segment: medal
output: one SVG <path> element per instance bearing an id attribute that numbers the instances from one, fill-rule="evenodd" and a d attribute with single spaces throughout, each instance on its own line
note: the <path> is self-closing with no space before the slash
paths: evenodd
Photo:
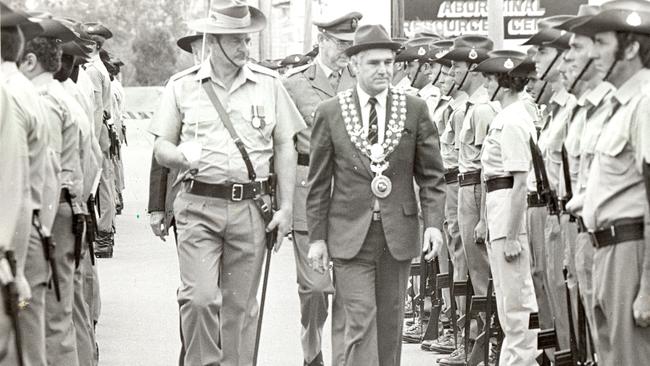
<path id="1" fill-rule="evenodd" d="M 264 114 L 262 106 L 251 106 L 251 112 L 252 116 L 251 121 L 251 125 L 256 129 L 263 129 L 265 126 Z"/>
<path id="2" fill-rule="evenodd" d="M 371 189 L 374 195 L 379 198 L 386 198 L 391 193 L 392 189 L 392 184 L 391 180 L 387 177 L 383 175 L 376 175 L 373 179 L 371 183 Z"/>
<path id="3" fill-rule="evenodd" d="M 261 120 L 257 117 L 253 117 L 251 121 L 252 126 L 257 129 L 261 128 Z"/>
<path id="4" fill-rule="evenodd" d="M 379 163 L 385 159 L 385 150 L 382 145 L 378 144 L 373 144 L 370 148 L 370 159 L 375 163 Z"/>

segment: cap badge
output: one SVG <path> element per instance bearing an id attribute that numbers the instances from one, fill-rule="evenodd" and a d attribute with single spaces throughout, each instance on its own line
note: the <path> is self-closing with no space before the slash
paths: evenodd
<path id="1" fill-rule="evenodd" d="M 561 30 L 560 33 L 561 36 L 563 36 L 567 33 L 566 32 L 565 30 Z"/>
<path id="2" fill-rule="evenodd" d="M 424 56 L 426 54 L 426 50 L 422 47 L 419 47 L 418 51 L 417 52 L 418 55 L 420 56 Z"/>
<path id="3" fill-rule="evenodd" d="M 642 22 L 642 20 L 640 16 L 637 12 L 633 12 L 629 14 L 626 19 L 626 23 L 631 26 L 636 27 L 640 26 Z"/>
<path id="4" fill-rule="evenodd" d="M 435 54 L 435 56 L 436 58 L 440 59 L 446 55 L 447 51 L 448 50 L 441 50 Z"/>
<path id="5" fill-rule="evenodd" d="M 351 21 L 351 28 L 354 30 L 356 30 L 358 23 L 358 19 L 356 18 L 352 18 Z"/>
<path id="6" fill-rule="evenodd" d="M 504 62 L 504 67 L 507 69 L 511 69 L 515 66 L 514 65 L 513 61 L 509 58 Z"/>
<path id="7" fill-rule="evenodd" d="M 299 56 L 295 56 L 294 60 L 295 62 L 299 62 L 300 61 L 300 57 Z"/>
<path id="8" fill-rule="evenodd" d="M 474 60 L 478 58 L 478 55 L 475 49 L 473 48 L 472 48 L 468 55 L 469 59 Z"/>

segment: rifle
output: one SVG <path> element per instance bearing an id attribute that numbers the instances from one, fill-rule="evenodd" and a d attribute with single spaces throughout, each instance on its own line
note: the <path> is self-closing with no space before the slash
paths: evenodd
<path id="1" fill-rule="evenodd" d="M 61 296 L 57 265 L 56 261 L 54 257 L 54 253 L 56 246 L 50 235 L 45 235 L 42 224 L 41 224 L 38 210 L 34 210 L 32 218 L 32 224 L 36 230 L 42 244 L 46 262 L 49 262 L 52 273 L 51 281 L 48 287 L 51 288 L 53 285 L 57 301 L 61 302 Z"/>
<path id="2" fill-rule="evenodd" d="M 74 252 L 75 268 L 78 268 L 80 263 L 84 228 L 86 220 L 83 214 L 72 214 L 72 232 L 74 235 L 75 241 L 74 248 Z M 70 205 L 71 211 L 73 210 L 72 205 L 72 197 L 68 189 L 64 187 L 63 193 L 68 204 Z"/>
<path id="3" fill-rule="evenodd" d="M 574 366 L 578 365 L 576 358 L 579 351 L 576 340 L 576 336 L 574 328 L 571 295 L 568 284 L 567 277 L 568 272 L 566 266 L 563 269 L 563 274 L 565 282 L 565 287 L 567 302 L 569 323 L 570 345 L 570 349 L 566 350 L 562 350 L 555 352 L 555 366 Z"/>
<path id="4" fill-rule="evenodd" d="M 649 206 L 650 204 L 650 163 L 648 163 L 644 158 L 643 167 L 643 174 L 646 191 L 646 197 L 648 201 Z"/>
<path id="5" fill-rule="evenodd" d="M 572 186 L 568 156 L 568 153 L 564 144 L 563 143 L 561 150 L 562 167 L 565 190 L 565 195 L 558 200 L 560 210 L 564 213 L 569 214 L 571 222 L 575 222 L 577 218 L 566 211 L 566 205 L 572 198 Z"/>
<path id="6" fill-rule="evenodd" d="M 549 214 L 557 216 L 559 221 L 560 216 L 560 212 L 558 204 L 558 200 L 556 192 L 551 188 L 541 151 L 531 136 L 529 140 L 532 161 L 536 179 L 537 189 L 537 194 L 546 200 Z"/>
<path id="7" fill-rule="evenodd" d="M 442 290 L 444 288 L 449 288 L 451 279 L 449 274 L 454 272 L 451 266 L 450 267 L 449 273 L 440 273 L 438 258 L 435 258 L 431 264 L 432 268 L 431 269 L 431 288 L 426 291 L 430 295 L 432 303 L 431 312 L 428 323 L 423 336 L 423 340 L 433 340 L 438 338 L 439 334 L 439 320 L 442 308 L 443 301 Z M 452 299 L 452 304 L 455 302 Z"/>
<path id="8" fill-rule="evenodd" d="M 124 142 L 125 145 L 128 146 L 127 133 L 127 128 L 123 121 L 122 128 L 121 126 Z"/>
<path id="9" fill-rule="evenodd" d="M 277 227 L 271 231 L 266 233 L 266 256 L 261 298 L 259 310 L 259 315 L 257 325 L 254 352 L 253 366 L 257 366 L 257 363 L 263 316 L 266 298 L 266 292 L 268 285 L 269 273 L 271 261 L 272 251 L 277 241 L 278 231 Z M 269 180 L 271 203 L 270 209 L 267 204 L 263 201 L 262 197 L 258 196 L 254 198 L 255 204 L 260 210 L 264 219 L 265 224 L 267 224 L 272 220 L 273 214 L 277 209 L 276 188 L 276 181 L 275 176 L 271 173 Z M 270 166 L 274 166 L 272 162 Z"/>
<path id="10" fill-rule="evenodd" d="M 22 351 L 22 342 L 21 331 L 18 323 L 19 301 L 19 296 L 15 281 L 16 272 L 17 272 L 15 256 L 13 251 L 7 251 L 3 254 L 9 264 L 13 279 L 3 284 L 2 289 L 5 302 L 5 310 L 11 321 L 15 336 L 15 342 L 17 354 L 18 365 L 20 366 L 24 365 Z"/>
<path id="11" fill-rule="evenodd" d="M 86 239 L 88 245 L 91 263 L 94 267 L 95 264 L 94 243 L 96 240 L 97 236 L 99 232 L 98 223 L 98 217 L 97 210 L 95 210 L 96 200 L 95 196 L 98 191 L 98 187 L 101 179 L 102 169 L 100 169 L 94 179 L 93 184 L 91 188 L 91 193 L 86 203 L 89 214 L 85 217 L 86 221 Z"/>

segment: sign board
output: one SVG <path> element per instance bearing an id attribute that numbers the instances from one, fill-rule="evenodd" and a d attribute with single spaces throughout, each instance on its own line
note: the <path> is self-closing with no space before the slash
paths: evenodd
<path id="1" fill-rule="evenodd" d="M 458 36 L 464 34 L 478 34 L 487 35 L 488 31 L 487 19 L 488 9 L 488 0 L 405 0 L 405 34 L 411 35 L 418 31 L 426 30 L 434 32 L 446 37 Z M 527 38 L 537 32 L 537 20 L 550 16 L 564 14 L 576 14 L 579 6 L 583 4 L 587 4 L 588 0 L 503 0 L 503 15 L 505 39 L 516 39 Z"/>

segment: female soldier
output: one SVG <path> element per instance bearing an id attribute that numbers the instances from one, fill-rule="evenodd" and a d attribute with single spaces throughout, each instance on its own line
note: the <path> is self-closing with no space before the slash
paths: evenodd
<path id="1" fill-rule="evenodd" d="M 530 255 L 525 231 L 526 181 L 531 164 L 529 139 L 536 136 L 534 121 L 522 99 L 522 93 L 528 81 L 528 71 L 534 71 L 534 64 L 530 62 L 530 66 L 522 65 L 526 55 L 517 51 L 491 51 L 490 58 L 482 62 L 475 70 L 489 75 L 488 90 L 494 95 L 498 91 L 501 109 L 490 125 L 483 147 L 481 162 L 486 191 L 486 220 L 488 224 L 488 255 L 495 288 L 498 314 L 505 336 L 500 357 L 500 365 L 532 366 L 537 364 L 535 360 L 538 353 L 536 345 L 536 333 L 528 328 L 529 313 L 538 311 L 530 267 Z M 512 73 L 517 65 L 516 73 Z"/>

